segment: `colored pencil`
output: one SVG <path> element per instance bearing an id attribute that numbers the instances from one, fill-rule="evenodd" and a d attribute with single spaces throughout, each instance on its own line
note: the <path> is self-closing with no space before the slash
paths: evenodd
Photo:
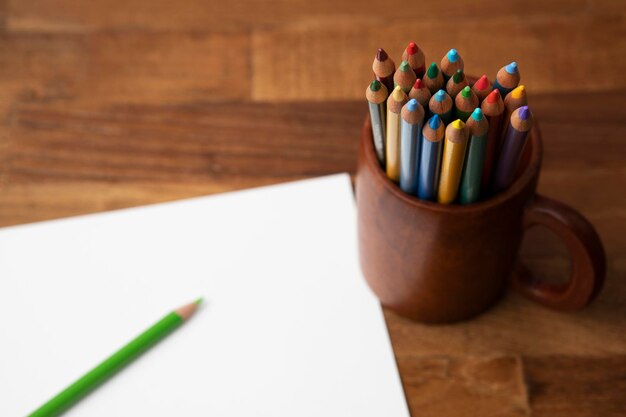
<path id="1" fill-rule="evenodd" d="M 441 204 L 449 204 L 455 201 L 458 192 L 462 171 L 466 150 L 469 133 L 468 129 L 463 121 L 459 119 L 449 124 L 446 128 L 440 178 L 438 190 L 438 202 Z"/>
<path id="2" fill-rule="evenodd" d="M 425 73 L 425 57 L 423 52 L 414 42 L 410 42 L 409 44 L 403 53 L 402 60 L 407 61 L 411 67 L 414 71 L 417 78 L 422 78 Z"/>
<path id="3" fill-rule="evenodd" d="M 431 93 L 433 94 L 445 86 L 445 82 L 443 76 L 436 63 L 431 63 L 422 80 Z"/>
<path id="4" fill-rule="evenodd" d="M 516 62 L 511 62 L 511 63 L 503 67 L 498 71 L 495 79 L 494 80 L 493 87 L 498 89 L 502 97 L 506 97 L 506 95 L 516 87 L 517 87 L 520 81 L 520 75 L 518 67 Z"/>
<path id="5" fill-rule="evenodd" d="M 503 120 L 504 104 L 498 90 L 494 89 L 481 104 L 481 109 L 488 122 L 489 126 L 481 182 L 481 192 L 484 196 L 489 191 L 489 187 L 493 170 L 495 164 L 496 152 L 498 148 L 499 140 L 498 134 Z"/>
<path id="6" fill-rule="evenodd" d="M 407 103 L 408 97 L 398 85 L 390 95 L 387 101 L 387 125 L 385 141 L 386 149 L 386 154 L 385 158 L 386 162 L 386 171 L 388 178 L 395 182 L 399 182 L 400 164 L 400 142 L 401 120 L 400 116 L 402 107 Z"/>
<path id="7" fill-rule="evenodd" d="M 453 76 L 456 71 L 460 69 L 463 70 L 464 68 L 464 64 L 463 60 L 460 55 L 456 49 L 450 49 L 446 55 L 442 58 L 441 63 L 441 71 L 446 82 Z"/>
<path id="8" fill-rule="evenodd" d="M 414 98 L 418 101 L 424 109 L 426 115 L 429 110 L 428 108 L 431 95 L 430 91 L 424 84 L 421 79 L 418 78 L 415 83 L 413 87 L 409 93 L 409 99 Z"/>
<path id="9" fill-rule="evenodd" d="M 373 62 L 372 67 L 375 76 L 377 80 L 384 84 L 389 93 L 393 90 L 394 85 L 393 78 L 396 68 L 394 62 L 382 48 L 379 48 Z"/>
<path id="10" fill-rule="evenodd" d="M 195 302 L 181 307 L 168 314 L 155 324 L 76 381 L 29 415 L 29 417 L 52 417 L 57 416 L 65 411 L 143 353 L 167 336 L 191 317 L 201 302 L 201 298 Z"/>
<path id="11" fill-rule="evenodd" d="M 506 189 L 513 183 L 519 162 L 527 139 L 528 133 L 532 127 L 533 122 L 533 118 L 532 114 L 527 106 L 522 106 L 513 112 L 506 132 L 502 149 L 494 173 L 492 186 L 492 190 L 495 194 Z"/>
<path id="12" fill-rule="evenodd" d="M 418 165 L 420 158 L 420 150 L 421 144 L 422 128 L 424 117 L 424 111 L 422 107 L 416 99 L 410 99 L 403 107 L 401 113 L 401 120 L 400 167 L 400 177 L 399 184 L 401 189 L 408 194 L 416 195 L 417 191 Z"/>
<path id="13" fill-rule="evenodd" d="M 462 204 L 470 204 L 478 201 L 480 194 L 481 177 L 483 165 L 489 125 L 480 108 L 476 108 L 466 123 L 470 136 L 467 147 L 467 153 L 462 173 L 459 194 L 459 202 Z"/>
<path id="14" fill-rule="evenodd" d="M 407 95 L 413 86 L 416 80 L 415 74 L 413 70 L 410 66 L 407 61 L 402 61 L 400 65 L 396 71 L 394 75 L 394 86 L 400 86 Z"/>
<path id="15" fill-rule="evenodd" d="M 465 87 L 469 85 L 468 81 L 462 69 L 459 69 L 448 81 L 446 85 L 446 90 L 449 95 L 454 99 L 461 90 Z"/>
<path id="16" fill-rule="evenodd" d="M 418 169 L 419 173 L 418 178 L 418 190 L 417 194 L 420 199 L 434 201 L 437 197 L 437 189 L 439 181 L 440 165 L 443 146 L 443 140 L 445 133 L 444 125 L 441 119 L 438 115 L 433 115 L 425 125 L 422 134 L 422 142 L 420 160 Z"/>
<path id="17" fill-rule="evenodd" d="M 505 125 L 510 119 L 511 115 L 513 111 L 523 106 L 528 105 L 528 100 L 524 84 L 519 86 L 512 90 L 504 99 L 505 113 L 504 117 Z"/>
<path id="18" fill-rule="evenodd" d="M 453 102 L 451 98 L 445 91 L 441 89 L 436 93 L 432 96 L 429 102 L 429 106 L 430 114 L 436 114 L 440 116 L 445 124 L 449 123 L 452 119 L 453 113 Z"/>
<path id="19" fill-rule="evenodd" d="M 478 98 L 469 86 L 465 86 L 460 93 L 456 95 L 455 102 L 455 111 L 456 117 L 466 122 L 474 110 L 479 105 Z"/>
<path id="20" fill-rule="evenodd" d="M 474 84 L 472 87 L 472 91 L 475 93 L 479 100 L 479 103 L 481 103 L 493 89 L 491 82 L 488 79 L 486 75 L 482 75 Z"/>
<path id="21" fill-rule="evenodd" d="M 368 102 L 373 138 L 374 145 L 377 157 L 380 163 L 384 168 L 385 164 L 385 136 L 386 104 L 388 93 L 386 87 L 377 80 L 373 80 L 366 90 L 366 97 Z"/>

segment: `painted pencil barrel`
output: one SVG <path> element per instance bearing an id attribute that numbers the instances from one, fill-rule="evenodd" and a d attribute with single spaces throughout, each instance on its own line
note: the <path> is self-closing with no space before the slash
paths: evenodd
<path id="1" fill-rule="evenodd" d="M 408 97 L 398 85 L 390 95 L 387 101 L 387 109 L 385 145 L 386 173 L 388 178 L 395 182 L 399 182 L 400 170 L 400 143 L 401 113 L 402 107 L 407 103 Z"/>
<path id="2" fill-rule="evenodd" d="M 494 89 L 485 99 L 481 105 L 481 109 L 489 124 L 483 167 L 481 182 L 481 194 L 487 195 L 491 181 L 497 153 L 498 145 L 500 141 L 499 134 L 503 118 L 504 108 L 504 104 L 498 90 Z"/>
<path id="3" fill-rule="evenodd" d="M 401 144 L 400 157 L 401 155 L 400 172 L 400 187 L 404 192 L 415 195 L 417 191 L 418 164 L 420 155 L 421 137 L 420 133 L 421 129 L 421 125 L 411 125 L 402 120 Z"/>
<path id="4" fill-rule="evenodd" d="M 433 115 L 425 125 L 423 129 L 421 145 L 420 158 L 418 169 L 418 184 L 417 195 L 420 199 L 432 201 L 436 200 L 437 196 L 437 189 L 439 181 L 440 164 L 443 147 L 444 126 L 438 115 Z"/>
<path id="5" fill-rule="evenodd" d="M 400 123 L 401 119 L 399 114 L 388 111 L 387 120 L 386 143 L 386 172 L 389 179 L 398 182 L 399 178 L 400 154 Z"/>
<path id="6" fill-rule="evenodd" d="M 470 135 L 467 147 L 467 154 L 464 162 L 459 193 L 459 202 L 462 204 L 470 204 L 476 202 L 480 197 L 480 193 L 481 177 L 487 140 L 487 133 L 489 128 L 487 120 L 482 113 L 481 108 L 476 108 L 468 120 L 467 125 Z"/>
<path id="7" fill-rule="evenodd" d="M 506 131 L 502 148 L 494 173 L 492 191 L 495 193 L 503 191 L 509 187 L 514 181 L 517 168 L 522 152 L 527 140 L 528 133 L 532 126 L 533 118 L 528 106 L 523 106 L 512 113 L 510 122 Z"/>
<path id="8" fill-rule="evenodd" d="M 377 103 L 368 102 L 369 108 L 375 151 L 378 159 L 381 165 L 385 167 L 385 114 L 384 103 L 376 104 Z"/>
<path id="9" fill-rule="evenodd" d="M 440 178 L 438 190 L 438 202 L 442 204 L 449 204 L 454 202 L 457 196 L 460 182 L 465 155 L 468 137 L 468 131 L 465 123 L 458 119 L 446 127 Z"/>

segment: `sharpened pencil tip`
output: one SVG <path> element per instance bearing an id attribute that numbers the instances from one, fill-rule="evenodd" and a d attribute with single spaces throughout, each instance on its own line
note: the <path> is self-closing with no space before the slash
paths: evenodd
<path id="1" fill-rule="evenodd" d="M 396 86 L 392 93 L 392 97 L 394 101 L 399 102 L 403 101 L 406 96 L 406 95 L 400 86 Z"/>
<path id="2" fill-rule="evenodd" d="M 463 98 L 470 98 L 472 93 L 471 89 L 469 86 L 465 86 L 461 91 L 461 94 Z"/>
<path id="3" fill-rule="evenodd" d="M 435 130 L 440 126 L 441 122 L 440 116 L 435 114 L 430 119 L 428 123 L 429 123 L 429 127 L 434 130 Z"/>
<path id="4" fill-rule="evenodd" d="M 478 121 L 482 120 L 484 116 L 482 111 L 479 107 L 475 109 L 472 114 L 472 118 L 477 121 Z"/>
<path id="5" fill-rule="evenodd" d="M 203 297 L 199 297 L 199 298 L 195 300 L 194 304 L 198 306 L 203 303 L 204 300 Z"/>
<path id="6" fill-rule="evenodd" d="M 413 55 L 418 52 L 418 48 L 415 42 L 410 42 L 406 49 L 406 51 L 409 55 Z"/>
<path id="7" fill-rule="evenodd" d="M 442 89 L 440 89 L 435 95 L 435 100 L 439 102 L 441 102 L 445 100 L 446 92 Z"/>
<path id="8" fill-rule="evenodd" d="M 379 61 L 385 61 L 388 57 L 388 56 L 384 49 L 380 48 L 377 50 L 376 59 Z"/>
<path id="9" fill-rule="evenodd" d="M 418 78 L 415 83 L 413 88 L 417 89 L 421 89 L 425 87 L 424 86 L 422 80 L 419 78 Z"/>
<path id="10" fill-rule="evenodd" d="M 518 69 L 518 66 L 516 62 L 514 61 L 507 65 L 506 65 L 505 69 L 509 74 L 513 74 L 517 73 Z"/>
<path id="11" fill-rule="evenodd" d="M 526 120 L 530 118 L 530 111 L 528 107 L 529 106 L 521 106 L 519 110 L 519 118 L 522 120 Z"/>
<path id="12" fill-rule="evenodd" d="M 411 112 L 416 111 L 419 104 L 417 100 L 413 98 L 414 99 L 409 100 L 407 104 L 407 110 Z"/>
<path id="13" fill-rule="evenodd" d="M 464 73 L 462 69 L 458 69 L 455 73 L 452 78 L 453 78 L 454 83 L 458 84 L 458 83 L 462 82 L 465 78 Z"/>
<path id="14" fill-rule="evenodd" d="M 458 119 L 454 121 L 451 124 L 454 129 L 460 130 L 464 128 L 465 127 L 465 123 L 462 120 Z"/>
<path id="15" fill-rule="evenodd" d="M 510 93 L 512 97 L 513 98 L 517 99 L 523 97 L 525 94 L 525 87 L 524 85 L 520 85 L 513 90 Z"/>
<path id="16" fill-rule="evenodd" d="M 486 75 L 482 75 L 477 81 L 475 85 L 477 89 L 481 90 L 485 90 L 488 86 L 489 81 Z"/>
<path id="17" fill-rule="evenodd" d="M 427 72 L 428 77 L 432 79 L 436 78 L 439 72 L 439 70 L 436 63 L 434 62 L 430 64 L 430 65 Z"/>
<path id="18" fill-rule="evenodd" d="M 494 89 L 487 97 L 486 99 L 488 103 L 494 103 L 498 101 L 500 97 L 500 94 L 498 90 L 496 89 Z"/>
<path id="19" fill-rule="evenodd" d="M 451 62 L 455 62 L 458 60 L 459 56 L 459 55 L 457 50 L 453 48 L 452 50 L 451 48 L 447 55 L 449 61 Z"/>
<path id="20" fill-rule="evenodd" d="M 405 72 L 407 72 L 412 69 L 409 65 L 407 61 L 402 61 L 399 67 L 400 71 Z"/>
<path id="21" fill-rule="evenodd" d="M 381 86 L 381 85 L 380 81 L 376 80 L 373 80 L 370 84 L 369 89 L 370 87 L 370 90 L 375 92 L 380 90 Z"/>

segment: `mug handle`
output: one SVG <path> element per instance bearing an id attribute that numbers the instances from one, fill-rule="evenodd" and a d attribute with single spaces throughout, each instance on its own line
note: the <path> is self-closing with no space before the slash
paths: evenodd
<path id="1" fill-rule="evenodd" d="M 572 311 L 580 309 L 590 303 L 599 293 L 603 285 L 606 267 L 605 252 L 601 241 L 595 229 L 588 220 L 571 207 L 549 198 L 536 194 L 526 208 L 523 219 L 523 226 L 525 231 L 534 226 L 545 226 L 562 239 L 568 250 L 571 260 L 571 274 L 568 282 L 560 285 L 544 283 L 532 276 L 529 270 L 519 262 L 513 275 L 513 287 L 529 298 L 551 308 L 566 311 Z"/>

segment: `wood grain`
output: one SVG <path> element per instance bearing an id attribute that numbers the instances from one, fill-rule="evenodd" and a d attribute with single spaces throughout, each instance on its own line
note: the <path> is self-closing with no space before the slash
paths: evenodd
<path id="1" fill-rule="evenodd" d="M 526 1 L 414 2 L 391 0 L 383 6 L 372 0 L 353 2 L 288 0 L 223 2 L 151 0 L 0 0 L 0 226 L 10 225 L 203 195 L 344 171 L 354 172 L 360 127 L 366 108 L 363 98 L 374 49 L 383 44 L 396 59 L 407 41 L 416 39 L 432 61 L 454 45 L 462 52 L 469 72 L 493 74 L 506 60 L 517 59 L 544 137 L 545 155 L 538 191 L 576 207 L 595 224 L 605 244 L 608 258 L 607 286 L 596 303 L 580 313 L 568 315 L 545 310 L 513 293 L 476 320 L 449 326 L 425 326 L 385 313 L 408 400 L 414 416 L 520 416 L 581 417 L 626 415 L 626 303 L 626 194 L 622 191 L 626 182 L 626 111 L 624 105 L 626 61 L 626 11 L 621 0 L 551 0 L 530 4 Z M 564 249 L 546 231 L 536 230 L 526 238 L 521 257 L 535 272 L 559 280 L 569 267 Z"/>

